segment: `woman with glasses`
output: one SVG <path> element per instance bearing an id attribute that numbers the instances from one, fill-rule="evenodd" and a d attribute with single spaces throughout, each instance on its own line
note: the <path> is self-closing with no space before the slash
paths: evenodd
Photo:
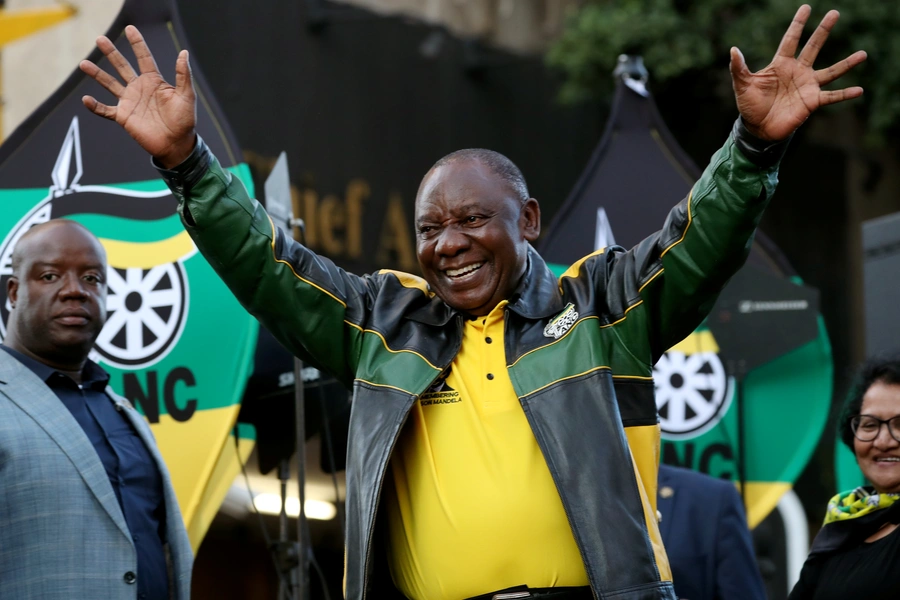
<path id="1" fill-rule="evenodd" d="M 846 403 L 839 423 L 841 440 L 854 452 L 859 466 L 870 485 L 837 495 L 829 502 L 823 527 L 816 538 L 797 584 L 788 600 L 844 600 L 858 598 L 869 600 L 900 599 L 900 532 L 896 532 L 900 519 L 900 356 L 872 360 L 862 366 L 853 389 Z"/>

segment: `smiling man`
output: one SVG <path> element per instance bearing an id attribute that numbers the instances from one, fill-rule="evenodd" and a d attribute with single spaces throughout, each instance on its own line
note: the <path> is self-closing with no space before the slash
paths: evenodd
<path id="1" fill-rule="evenodd" d="M 108 388 L 109 374 L 87 357 L 106 320 L 106 254 L 100 242 L 80 224 L 65 220 L 54 220 L 32 227 L 18 240 L 12 254 L 12 273 L 7 289 L 11 309 L 4 343 L 0 347 L 0 508 L 0 598 L 62 600 L 77 598 L 185 600 L 189 597 L 192 554 L 173 489 L 147 424 L 131 405 Z"/>
<path id="2" fill-rule="evenodd" d="M 237 180 L 221 167 L 195 132 L 195 98 L 186 51 L 177 58 L 175 87 L 165 82 L 138 30 L 125 28 L 140 72 L 103 36 L 97 43 L 122 81 L 85 60 L 80 67 L 117 99 L 113 106 L 86 95 L 84 105 L 97 115 L 117 122 L 154 158 L 178 200 L 180 214 L 195 243 L 244 306 L 293 352 L 354 388 L 347 463 L 346 597 L 353 600 L 406 597 L 414 600 L 543 598 L 556 599 L 675 600 L 670 571 L 660 538 L 655 508 L 659 435 L 651 370 L 659 355 L 699 325 L 730 276 L 741 266 L 757 223 L 775 188 L 778 164 L 790 135 L 817 107 L 860 96 L 862 89 L 821 90 L 865 59 L 863 51 L 818 72 L 811 65 L 839 15 L 830 11 L 797 56 L 800 36 L 811 9 L 803 5 L 790 26 L 770 66 L 751 74 L 736 47 L 731 54 L 731 70 L 740 119 L 690 194 L 673 209 L 660 231 L 629 251 L 615 246 L 583 258 L 557 280 L 530 244 L 540 234 L 540 211 L 517 168 L 504 156 L 485 150 L 464 150 L 441 159 L 423 178 L 416 201 L 417 254 L 424 279 L 390 270 L 359 278 L 283 235 Z"/>
<path id="3" fill-rule="evenodd" d="M 452 153 L 436 163 L 422 181 L 416 202 L 417 254 L 422 271 L 433 292 L 451 306 L 475 316 L 487 314 L 512 294 L 525 272 L 529 246 L 526 242 L 534 242 L 540 233 L 540 209 L 537 201 L 529 197 L 525 181 L 519 170 L 510 160 L 496 152 L 480 149 L 470 149 Z"/>

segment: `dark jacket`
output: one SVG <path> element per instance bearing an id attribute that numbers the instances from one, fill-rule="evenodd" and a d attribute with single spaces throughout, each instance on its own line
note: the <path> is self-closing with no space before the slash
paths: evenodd
<path id="1" fill-rule="evenodd" d="M 511 381 L 557 486 L 596 597 L 623 600 L 669 600 L 675 598 L 655 516 L 655 494 L 659 433 L 651 372 L 657 357 L 699 325 L 730 276 L 742 265 L 760 215 L 776 184 L 776 167 L 758 168 L 746 155 L 763 156 L 745 144 L 739 152 L 733 135 L 715 157 L 689 196 L 672 210 L 662 230 L 629 251 L 614 246 L 578 261 L 557 281 L 535 250 L 530 251 L 526 276 L 506 308 L 505 352 Z M 196 245 L 237 297 L 289 350 L 354 388 L 347 465 L 346 598 L 387 598 L 391 577 L 375 565 L 386 552 L 377 542 L 379 502 L 390 455 L 413 404 L 449 366 L 460 348 L 464 317 L 433 295 L 422 278 L 389 270 L 359 278 L 283 235 L 271 222 L 261 205 L 199 143 L 192 156 L 174 171 L 161 171 L 179 201 L 179 212 Z"/>
<path id="2" fill-rule="evenodd" d="M 741 497 L 733 483 L 682 468 L 660 465 L 658 508 L 662 516 L 660 528 L 671 566 L 676 593 L 679 597 L 694 600 L 766 600 L 766 592 L 757 563 Z"/>

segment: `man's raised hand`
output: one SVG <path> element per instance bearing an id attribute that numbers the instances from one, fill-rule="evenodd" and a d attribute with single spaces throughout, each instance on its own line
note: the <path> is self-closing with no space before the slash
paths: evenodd
<path id="1" fill-rule="evenodd" d="M 735 47 L 731 49 L 730 69 L 738 108 L 746 126 L 757 137 L 767 140 L 782 140 L 790 136 L 818 107 L 860 97 L 863 93 L 862 87 L 852 87 L 826 92 L 821 87 L 833 82 L 864 61 L 868 55 L 863 51 L 857 51 L 845 59 L 825 69 L 814 70 L 813 63 L 839 17 L 836 9 L 827 13 L 798 56 L 795 57 L 803 29 L 811 11 L 807 4 L 799 8 L 772 61 L 767 67 L 755 73 L 750 72 L 740 51 Z"/>
<path id="2" fill-rule="evenodd" d="M 115 106 L 104 105 L 91 96 L 84 96 L 82 100 L 85 106 L 95 114 L 118 123 L 150 154 L 164 167 L 172 168 L 189 156 L 195 144 L 196 105 L 187 51 L 183 50 L 177 56 L 175 86 L 170 85 L 162 77 L 151 52 L 137 28 L 129 24 L 124 31 L 137 60 L 140 73 L 136 73 L 129 62 L 108 38 L 102 36 L 97 39 L 97 45 L 113 66 L 125 84 L 86 59 L 80 63 L 81 70 L 94 79 L 118 100 Z"/>

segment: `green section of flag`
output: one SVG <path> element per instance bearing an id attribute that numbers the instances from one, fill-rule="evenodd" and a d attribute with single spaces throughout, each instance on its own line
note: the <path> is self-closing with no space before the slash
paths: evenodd
<path id="1" fill-rule="evenodd" d="M 839 436 L 836 437 L 835 457 L 836 493 L 851 490 L 860 486 L 867 485 L 865 478 L 858 465 L 855 455 L 841 440 Z"/>
<path id="2" fill-rule="evenodd" d="M 0 213 L 0 229 L 3 233 L 3 238 L 5 238 L 7 233 L 12 229 L 21 218 L 42 200 L 48 196 L 48 187 L 37 189 L 0 189 L 0 204 L 4 208 Z"/>
<path id="3" fill-rule="evenodd" d="M 547 263 L 547 265 L 551 271 L 557 278 L 562 276 L 562 274 L 569 268 L 563 265 L 552 263 Z"/>
<path id="4" fill-rule="evenodd" d="M 252 424 L 239 422 L 236 426 L 237 428 L 237 437 L 241 440 L 246 440 L 255 441 L 257 438 L 256 429 Z M 234 430 L 232 430 L 232 437 L 234 437 Z"/>

